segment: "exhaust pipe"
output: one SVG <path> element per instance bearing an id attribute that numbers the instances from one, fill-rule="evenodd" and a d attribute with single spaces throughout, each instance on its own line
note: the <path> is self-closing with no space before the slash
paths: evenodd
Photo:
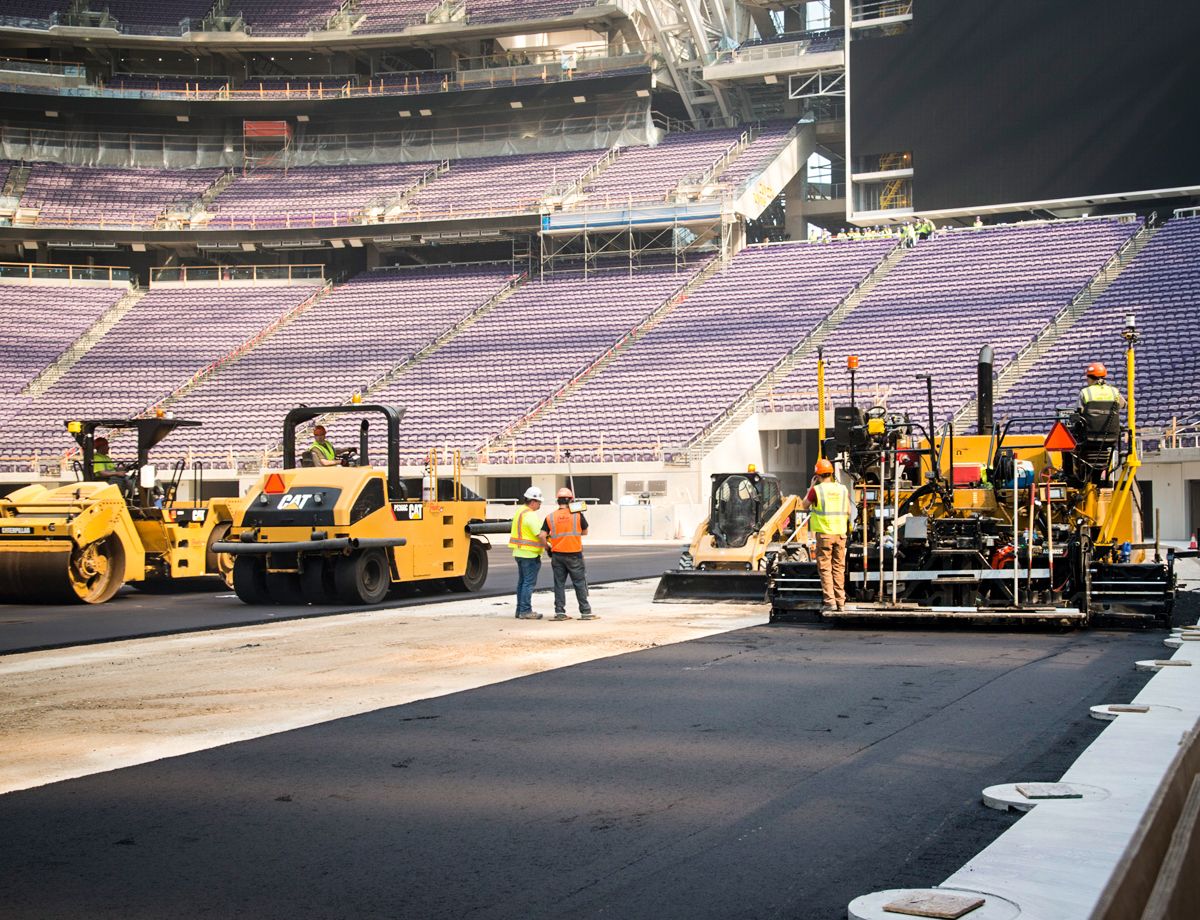
<path id="1" fill-rule="evenodd" d="M 977 433 L 981 435 L 992 435 L 994 428 L 993 381 L 994 352 L 990 345 L 985 345 L 980 349 L 977 367 Z"/>

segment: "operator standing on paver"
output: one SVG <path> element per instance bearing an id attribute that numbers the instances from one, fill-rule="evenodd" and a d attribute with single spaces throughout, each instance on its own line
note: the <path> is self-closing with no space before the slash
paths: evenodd
<path id="1" fill-rule="evenodd" d="M 845 486 L 835 480 L 833 464 L 823 457 L 816 462 L 814 483 L 800 504 L 802 509 L 809 511 L 809 529 L 816 537 L 816 557 L 824 600 L 822 613 L 845 609 L 845 564 L 847 533 L 849 525 L 849 494 Z"/>
<path id="2" fill-rule="evenodd" d="M 570 504 L 575 498 L 570 488 L 558 489 L 557 499 L 558 508 L 547 517 L 542 527 L 543 534 L 549 545 L 554 583 L 555 621 L 571 619 L 566 613 L 566 582 L 569 575 L 576 596 L 581 620 L 598 619 L 592 612 L 589 600 L 585 566 L 582 549 L 582 538 L 588 534 L 588 523 L 582 512 L 571 511 Z"/>
<path id="3" fill-rule="evenodd" d="M 525 502 L 513 517 L 508 546 L 512 550 L 518 571 L 516 594 L 517 602 L 516 617 L 522 619 L 541 619 L 542 615 L 532 611 L 532 595 L 541 565 L 541 555 L 549 546 L 542 534 L 543 520 L 540 511 L 543 495 L 539 487 L 529 487 L 524 494 Z"/>

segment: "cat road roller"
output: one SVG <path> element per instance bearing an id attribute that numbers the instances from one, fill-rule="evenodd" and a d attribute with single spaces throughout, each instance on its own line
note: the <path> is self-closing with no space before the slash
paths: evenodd
<path id="1" fill-rule="evenodd" d="M 978 367 L 978 433 L 962 436 L 949 425 L 936 432 L 930 378 L 926 378 L 929 419 L 920 421 L 882 407 L 837 406 L 833 436 L 823 443 L 823 455 L 836 461 L 851 490 L 853 523 L 846 547 L 846 608 L 819 613 L 824 620 L 963 620 L 978 624 L 1048 623 L 1061 627 L 1103 624 L 1162 627 L 1171 621 L 1176 585 L 1173 552 L 1142 539 L 1134 392 L 1134 348 L 1138 333 L 1131 317 L 1126 328 L 1128 404 L 1123 414 L 1117 401 L 1091 401 L 1072 411 L 992 421 L 992 349 L 983 347 Z M 816 564 L 785 549 L 771 560 L 768 591 L 773 621 L 816 616 L 823 603 Z"/>
<path id="2" fill-rule="evenodd" d="M 225 537 L 242 507 L 239 498 L 202 499 L 202 466 L 192 466 L 194 501 L 177 501 L 176 496 L 186 466 L 178 460 L 169 481 L 160 485 L 156 468 L 149 461 L 149 451 L 178 427 L 197 426 L 199 422 L 165 418 L 91 419 L 65 423 L 80 447 L 83 458 L 74 466 L 80 481 L 50 489 L 36 484 L 17 489 L 0 500 L 0 599 L 23 603 L 104 603 L 127 582 L 144 591 L 166 591 L 183 580 L 206 576 L 230 577 L 233 559 L 221 557 L 213 547 Z M 94 465 L 96 430 L 133 431 L 137 438 L 136 462 L 129 464 L 102 462 L 98 472 Z"/>
<path id="3" fill-rule="evenodd" d="M 399 434 L 403 411 L 392 406 L 356 404 L 343 406 L 295 408 L 285 416 L 283 436 L 283 469 L 266 472 L 248 493 L 245 510 L 228 541 L 217 544 L 217 551 L 234 556 L 233 587 L 240 600 L 249 604 L 378 604 L 394 585 L 413 584 L 472 592 L 482 589 L 488 570 L 486 533 L 508 533 L 508 521 L 485 521 L 486 502 L 460 485 L 457 467 L 453 479 L 438 479 L 435 467 L 425 481 L 400 479 Z M 308 451 L 297 464 L 296 427 L 323 417 L 348 413 L 382 415 L 386 423 L 387 463 L 385 471 L 369 465 L 368 440 L 369 418 L 360 421 L 359 446 L 339 453 L 340 466 L 315 466 Z"/>

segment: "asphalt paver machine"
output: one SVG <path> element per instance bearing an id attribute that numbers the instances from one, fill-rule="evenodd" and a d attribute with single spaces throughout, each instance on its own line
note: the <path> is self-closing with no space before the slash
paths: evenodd
<path id="1" fill-rule="evenodd" d="M 79 446 L 82 458 L 74 464 L 78 482 L 51 488 L 36 484 L 17 489 L 0 500 L 0 598 L 25 603 L 102 603 L 111 599 L 126 582 L 144 591 L 165 591 L 177 587 L 181 581 L 208 575 L 229 580 L 233 562 L 215 549 L 241 511 L 241 500 L 231 497 L 203 499 L 203 466 L 197 462 L 191 467 L 192 500 L 178 500 L 181 481 L 187 473 L 183 459 L 176 462 L 168 480 L 160 482 L 158 470 L 150 461 L 150 451 L 178 428 L 198 426 L 200 422 L 158 417 L 130 419 L 89 419 L 65 422 Z M 97 472 L 94 462 L 96 431 L 115 433 L 132 432 L 137 438 L 136 460 Z"/>
<path id="2" fill-rule="evenodd" d="M 245 514 L 236 522 L 231 539 L 218 545 L 218 550 L 234 557 L 233 586 L 239 598 L 249 604 L 378 604 L 394 585 L 409 584 L 473 592 L 482 589 L 488 573 L 487 533 L 508 533 L 509 521 L 487 521 L 485 501 L 461 485 L 457 463 L 451 477 L 438 477 L 435 463 L 422 479 L 402 480 L 398 446 L 403 410 L 373 403 L 340 406 L 302 407 L 288 412 L 283 425 L 283 469 L 266 472 L 247 494 Z M 381 416 L 386 426 L 386 468 L 370 466 L 368 443 L 370 418 L 360 419 L 358 446 L 340 453 L 338 466 L 313 465 L 306 453 L 297 458 L 296 431 L 300 424 L 347 414 Z"/>
<path id="3" fill-rule="evenodd" d="M 1128 405 L 1124 425 L 1116 402 L 1090 403 L 1081 409 L 1046 416 L 1014 418 L 992 425 L 992 349 L 980 352 L 977 434 L 956 437 L 951 424 L 935 432 L 931 380 L 926 376 L 930 417 L 923 423 L 881 407 L 837 406 L 833 436 L 822 442 L 825 456 L 836 460 L 842 480 L 850 486 L 855 512 L 847 550 L 847 609 L 820 614 L 826 619 L 955 619 L 984 624 L 1046 622 L 1067 626 L 1100 622 L 1159 627 L 1170 622 L 1175 593 L 1174 552 L 1143 541 L 1135 478 L 1138 467 L 1134 393 L 1134 345 L 1138 334 L 1132 320 L 1126 328 Z M 785 546 L 773 559 L 767 579 L 772 621 L 812 617 L 823 605 L 816 565 Z"/>

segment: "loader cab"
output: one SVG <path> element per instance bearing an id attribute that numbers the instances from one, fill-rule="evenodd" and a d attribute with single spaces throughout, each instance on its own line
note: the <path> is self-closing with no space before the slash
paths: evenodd
<path id="1" fill-rule="evenodd" d="M 759 473 L 752 469 L 743 473 L 712 473 L 712 493 L 708 528 L 718 548 L 735 548 L 744 546 L 781 507 L 782 495 L 778 479 L 773 476 Z"/>
<path id="2" fill-rule="evenodd" d="M 176 475 L 170 487 L 164 492 L 157 482 L 158 472 L 150 462 L 150 451 L 179 427 L 198 427 L 201 422 L 181 419 L 156 418 L 67 420 L 64 425 L 80 447 L 82 457 L 77 472 L 82 481 L 113 483 L 119 486 L 132 513 L 157 517 L 157 509 L 164 498 L 171 499 L 181 468 L 177 465 Z M 131 460 L 118 461 L 115 475 L 102 475 L 94 469 L 95 445 L 98 431 L 110 432 L 133 431 L 136 436 L 136 457 Z"/>

